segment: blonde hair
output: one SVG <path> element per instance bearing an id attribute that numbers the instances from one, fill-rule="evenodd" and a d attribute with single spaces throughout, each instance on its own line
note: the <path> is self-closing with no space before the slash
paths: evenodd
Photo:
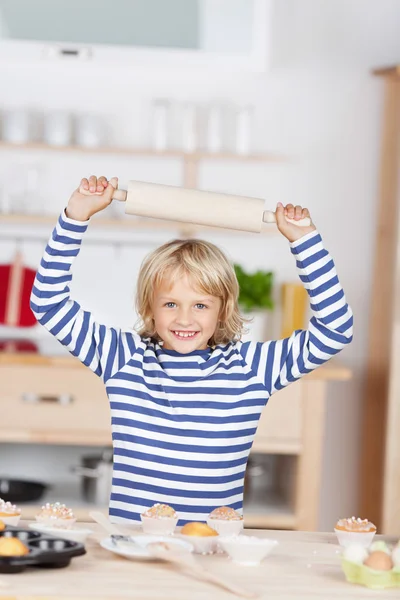
<path id="1" fill-rule="evenodd" d="M 136 309 L 140 319 L 138 331 L 141 336 L 160 340 L 155 327 L 152 308 L 154 289 L 159 286 L 164 278 L 168 278 L 171 282 L 183 275 L 189 276 L 193 285 L 203 293 L 217 297 L 221 299 L 221 306 L 218 324 L 216 330 L 208 343 L 213 346 L 239 340 L 243 331 L 244 319 L 240 314 L 238 304 L 239 286 L 233 267 L 223 252 L 212 243 L 196 239 L 178 240 L 167 243 L 158 248 L 147 256 L 142 263 L 139 274 L 136 295 Z"/>

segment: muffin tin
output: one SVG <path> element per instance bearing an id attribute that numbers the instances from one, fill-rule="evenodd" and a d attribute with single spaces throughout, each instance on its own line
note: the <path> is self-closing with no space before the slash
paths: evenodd
<path id="1" fill-rule="evenodd" d="M 83 544 L 62 538 L 62 534 L 56 537 L 28 529 L 17 527 L 7 526 L 5 530 L 0 532 L 0 537 L 17 537 L 28 547 L 29 553 L 23 556 L 0 556 L 0 573 L 18 573 L 24 570 L 28 567 L 55 568 L 62 568 L 68 566 L 73 557 L 84 555 L 86 551 Z"/>

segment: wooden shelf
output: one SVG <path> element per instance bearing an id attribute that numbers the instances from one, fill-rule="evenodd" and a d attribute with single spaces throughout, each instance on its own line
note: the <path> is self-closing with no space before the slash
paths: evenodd
<path id="1" fill-rule="evenodd" d="M 378 68 L 373 70 L 372 73 L 377 76 L 387 77 L 391 78 L 398 79 L 400 78 L 400 64 L 398 65 L 394 65 L 386 67 Z"/>
<path id="2" fill-rule="evenodd" d="M 71 153 L 100 154 L 113 154 L 137 156 L 161 158 L 177 158 L 189 161 L 211 160 L 230 161 L 259 162 L 278 162 L 287 161 L 286 157 L 269 153 L 242 155 L 229 152 L 221 152 L 215 153 L 199 151 L 191 153 L 178 150 L 172 150 L 159 151 L 149 148 L 111 147 L 112 146 L 84 147 L 75 145 L 63 146 L 51 145 L 44 143 L 34 142 L 17 144 L 4 141 L 0 143 L 0 150 L 14 150 L 45 151 Z"/>
<path id="3" fill-rule="evenodd" d="M 207 231 L 212 232 L 222 232 L 225 236 L 226 234 L 247 235 L 259 235 L 254 233 L 218 227 L 195 225 L 188 223 L 173 221 L 128 216 L 127 218 L 113 218 L 93 217 L 90 222 L 90 227 L 113 229 L 119 229 L 145 231 L 171 231 L 178 232 L 184 236 L 192 236 L 199 232 Z M 41 225 L 55 226 L 59 215 L 56 215 L 0 214 L 0 226 L 10 224 L 18 226 Z M 274 235 L 278 235 L 278 231 L 274 224 L 262 224 L 261 234 Z"/>

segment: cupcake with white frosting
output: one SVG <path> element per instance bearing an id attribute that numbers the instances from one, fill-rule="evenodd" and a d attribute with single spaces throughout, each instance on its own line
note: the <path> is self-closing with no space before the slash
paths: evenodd
<path id="1" fill-rule="evenodd" d="M 14 504 L 7 502 L 0 498 L 0 519 L 4 524 L 9 525 L 17 526 L 19 522 L 21 515 L 21 509 Z"/>
<path id="2" fill-rule="evenodd" d="M 334 530 L 339 543 L 342 547 L 346 547 L 352 544 L 360 544 L 367 548 L 370 546 L 376 532 L 376 526 L 367 519 L 361 519 L 353 516 L 350 518 L 339 519 L 335 526 Z"/>
<path id="3" fill-rule="evenodd" d="M 41 507 L 41 511 L 36 516 L 36 521 L 41 524 L 50 527 L 54 527 L 62 529 L 70 529 L 76 520 L 73 511 L 64 504 L 57 502 L 53 503 L 47 503 Z"/>

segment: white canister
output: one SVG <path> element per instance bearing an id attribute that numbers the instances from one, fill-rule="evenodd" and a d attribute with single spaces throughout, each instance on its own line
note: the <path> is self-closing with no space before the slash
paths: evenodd
<path id="1" fill-rule="evenodd" d="M 21 143 L 26 143 L 30 141 L 31 137 L 31 115 L 27 110 L 21 109 L 11 109 L 6 111 L 3 113 L 2 126 L 2 139 L 5 141 L 18 144 Z"/>
<path id="2" fill-rule="evenodd" d="M 197 107 L 192 104 L 186 104 L 183 109 L 182 122 L 182 150 L 188 153 L 192 153 L 196 151 L 198 146 L 197 123 Z"/>
<path id="3" fill-rule="evenodd" d="M 104 122 L 100 116 L 91 114 L 81 114 L 76 117 L 75 128 L 75 141 L 78 146 L 89 147 L 97 147 L 101 145 L 105 142 L 104 127 Z"/>
<path id="4" fill-rule="evenodd" d="M 252 107 L 248 106 L 243 106 L 238 109 L 236 115 L 235 148 L 237 154 L 246 155 L 250 154 L 251 150 L 252 124 Z"/>
<path id="5" fill-rule="evenodd" d="M 170 103 L 166 100 L 158 99 L 153 102 L 152 119 L 152 126 L 151 139 L 152 147 L 155 151 L 160 152 L 165 151 L 168 147 L 168 125 L 170 109 Z"/>
<path id="6" fill-rule="evenodd" d="M 72 131 L 71 122 L 71 116 L 69 113 L 62 111 L 55 111 L 45 114 L 43 128 L 43 139 L 47 144 L 59 146 L 68 146 L 71 142 L 71 135 Z"/>
<path id="7" fill-rule="evenodd" d="M 221 151 L 222 145 L 222 108 L 218 105 L 214 105 L 209 107 L 207 117 L 207 126 L 206 130 L 207 134 L 206 145 L 207 150 L 212 153 L 217 153 Z"/>

